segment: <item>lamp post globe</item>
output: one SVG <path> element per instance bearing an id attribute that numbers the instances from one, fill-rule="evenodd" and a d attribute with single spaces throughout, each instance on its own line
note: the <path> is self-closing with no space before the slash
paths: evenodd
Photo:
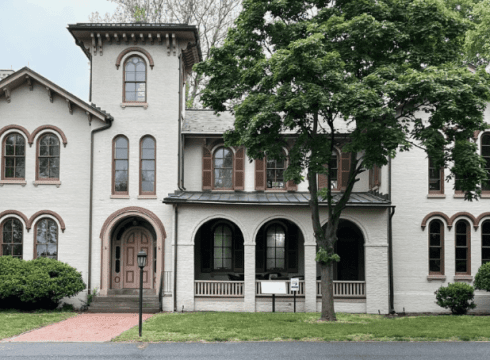
<path id="1" fill-rule="evenodd" d="M 142 250 L 137 254 L 137 260 L 138 266 L 142 269 L 146 266 L 147 256 L 146 252 Z"/>
<path id="2" fill-rule="evenodd" d="M 142 334 L 142 313 L 143 291 L 143 269 L 146 265 L 147 259 L 147 255 L 145 251 L 141 250 L 137 255 L 137 262 L 140 269 L 139 300 L 139 335 L 141 338 Z"/>

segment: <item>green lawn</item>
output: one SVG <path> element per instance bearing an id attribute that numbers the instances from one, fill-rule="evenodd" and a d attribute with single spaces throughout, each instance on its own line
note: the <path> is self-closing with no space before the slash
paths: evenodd
<path id="1" fill-rule="evenodd" d="M 22 333 L 31 330 L 53 323 L 61 321 L 76 315 L 78 313 L 70 312 L 50 311 L 34 313 L 26 313 L 10 310 L 8 311 L 0 311 L 0 339 L 11 337 Z"/>
<path id="2" fill-rule="evenodd" d="M 391 318 L 375 315 L 337 313 L 337 323 L 318 322 L 319 314 L 311 313 L 190 313 L 185 314 L 167 313 L 156 315 L 143 324 L 143 336 L 139 339 L 137 326 L 125 332 L 112 341 L 138 341 L 149 342 L 172 341 L 269 341 L 291 340 L 316 341 L 490 341 L 490 317 L 480 316 L 426 316 Z"/>

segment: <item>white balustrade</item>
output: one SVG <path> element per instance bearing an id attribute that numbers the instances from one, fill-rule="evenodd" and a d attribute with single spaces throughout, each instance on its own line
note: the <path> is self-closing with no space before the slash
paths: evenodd
<path id="1" fill-rule="evenodd" d="M 212 297 L 243 297 L 244 281 L 217 281 L 199 280 L 195 280 L 195 296 Z"/>
<path id="2" fill-rule="evenodd" d="M 365 281 L 334 281 L 333 283 L 334 293 L 334 297 L 351 298 L 366 298 L 366 286 Z M 321 296 L 321 282 L 319 279 L 317 282 L 317 296 Z"/>

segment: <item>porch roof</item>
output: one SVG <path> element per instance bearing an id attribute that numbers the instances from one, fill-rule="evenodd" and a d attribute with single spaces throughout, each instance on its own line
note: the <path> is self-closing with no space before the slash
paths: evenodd
<path id="1" fill-rule="evenodd" d="M 176 191 L 163 199 L 163 203 L 170 204 L 177 204 L 181 203 L 190 204 L 226 204 L 249 205 L 268 205 L 307 206 L 311 195 L 307 192 L 245 192 L 239 191 L 223 192 L 212 192 Z M 346 207 L 387 207 L 391 206 L 391 202 L 381 195 L 365 192 L 357 192 L 351 194 L 347 203 Z M 336 203 L 340 198 L 341 194 L 339 193 L 334 195 L 333 199 Z M 320 201 L 318 206 L 328 206 L 327 201 Z"/>

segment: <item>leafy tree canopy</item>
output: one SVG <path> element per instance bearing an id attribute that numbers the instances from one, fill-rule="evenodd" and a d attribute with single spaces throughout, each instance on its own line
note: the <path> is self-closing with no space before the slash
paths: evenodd
<path id="1" fill-rule="evenodd" d="M 243 0 L 243 10 L 230 30 L 222 47 L 212 49 L 210 59 L 196 67 L 198 72 L 211 78 L 201 97 L 203 103 L 218 112 L 229 110 L 235 113 L 235 128 L 224 135 L 229 144 L 246 146 L 250 158 L 280 157 L 286 131 L 295 133 L 295 141 L 289 153 L 289 164 L 285 177 L 299 183 L 306 170 L 311 198 L 310 204 L 316 240 L 325 256 L 316 256 L 322 266 L 322 298 L 330 297 L 332 305 L 327 311 L 323 302 L 322 318 L 333 320 L 333 301 L 329 292 L 332 276 L 333 247 L 339 218 L 359 174 L 374 165 L 383 166 L 399 151 L 407 151 L 416 146 L 424 149 L 437 166 L 450 166 L 468 200 L 477 197 L 486 175 L 472 139 L 474 131 L 486 129 L 483 112 L 490 97 L 488 86 L 489 76 L 482 67 L 469 72 L 465 52 L 466 36 L 475 26 L 471 18 L 474 8 L 474 1 L 414 0 Z M 352 157 L 349 181 L 340 199 L 334 205 L 329 185 L 320 194 L 329 202 L 327 231 L 322 230 L 319 219 L 316 174 L 321 173 L 331 177 L 325 165 L 330 162 L 335 143 L 348 133 L 348 141 L 343 150 L 357 155 Z"/>

